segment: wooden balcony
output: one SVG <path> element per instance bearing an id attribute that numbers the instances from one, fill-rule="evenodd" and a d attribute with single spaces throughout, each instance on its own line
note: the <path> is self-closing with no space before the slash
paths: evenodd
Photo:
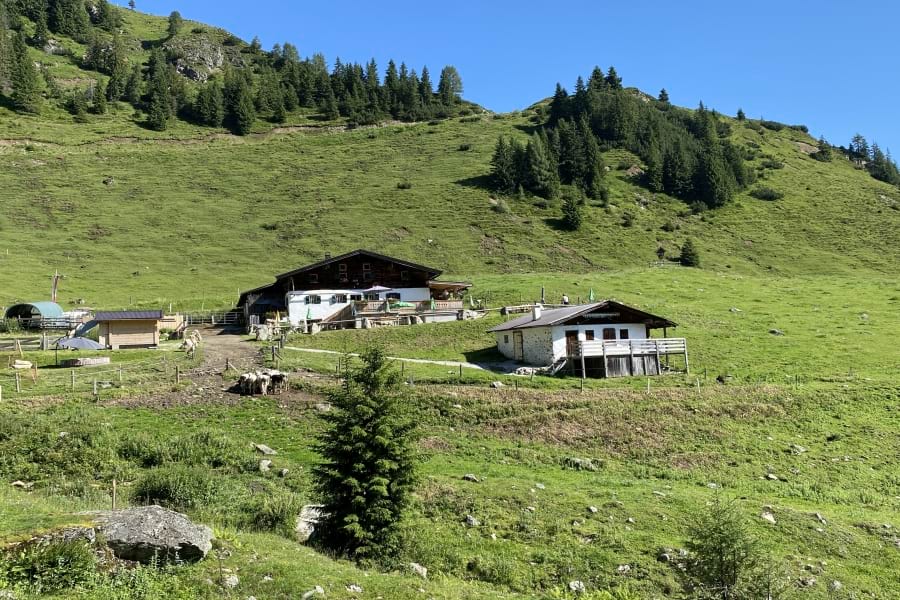
<path id="1" fill-rule="evenodd" d="M 655 339 L 612 340 L 579 341 L 576 346 L 570 347 L 568 354 L 573 370 L 579 370 L 583 378 L 589 376 L 592 372 L 603 377 L 614 377 L 644 375 L 659 375 L 665 370 L 670 370 L 669 356 L 682 356 L 684 361 L 684 371 L 689 372 L 688 352 L 686 338 L 659 338 Z"/>
<path id="2" fill-rule="evenodd" d="M 412 304 L 414 306 L 391 306 L 391 301 L 383 300 L 377 301 L 358 301 L 353 303 L 355 309 L 357 314 L 412 314 L 432 311 L 431 305 L 431 301 L 426 301 L 406 302 L 406 304 Z M 452 311 L 465 309 L 463 300 L 434 300 L 434 311 L 438 312 L 445 311 Z"/>

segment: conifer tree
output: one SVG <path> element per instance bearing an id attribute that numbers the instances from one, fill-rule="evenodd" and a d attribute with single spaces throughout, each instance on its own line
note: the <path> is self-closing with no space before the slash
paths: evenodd
<path id="1" fill-rule="evenodd" d="M 195 103 L 194 112 L 198 120 L 205 125 L 212 127 L 220 127 L 223 122 L 225 114 L 224 102 L 222 90 L 217 81 L 211 81 L 199 89 Z"/>
<path id="2" fill-rule="evenodd" d="M 223 93 L 223 98 L 227 123 L 236 134 L 245 135 L 250 132 L 256 117 L 252 91 L 248 73 L 242 70 L 228 69 L 225 75 L 225 83 Z"/>
<path id="3" fill-rule="evenodd" d="M 50 30 L 56 33 L 68 36 L 80 41 L 84 41 L 89 30 L 89 19 L 85 4 L 82 0 L 49 0 L 48 26 Z"/>
<path id="4" fill-rule="evenodd" d="M 439 80 L 438 87 L 438 94 L 442 103 L 446 106 L 451 106 L 459 101 L 463 92 L 463 86 L 461 78 L 456 68 L 448 65 L 442 69 Z"/>
<path id="5" fill-rule="evenodd" d="M 574 231 L 580 229 L 583 219 L 581 206 L 582 200 L 578 195 L 570 191 L 565 194 L 562 207 L 562 221 L 564 226 L 568 229 Z"/>
<path id="6" fill-rule="evenodd" d="M 592 93 L 599 93 L 607 87 L 606 78 L 602 70 L 599 66 L 595 66 L 588 81 L 588 90 Z"/>
<path id="7" fill-rule="evenodd" d="M 512 144 L 507 142 L 506 138 L 502 136 L 497 141 L 491 162 L 493 175 L 497 189 L 504 193 L 511 194 L 516 188 L 519 182 L 517 173 L 515 152 Z"/>
<path id="8" fill-rule="evenodd" d="M 427 108 L 432 104 L 434 92 L 433 84 L 430 78 L 430 73 L 427 66 L 424 66 L 422 70 L 421 77 L 419 83 L 419 93 L 422 105 Z"/>
<path id="9" fill-rule="evenodd" d="M 92 102 L 92 107 L 94 114 L 102 115 L 107 113 L 107 88 L 102 79 L 98 79 L 94 87 Z"/>
<path id="10" fill-rule="evenodd" d="M 143 93 L 143 79 L 140 65 L 135 64 L 132 68 L 125 85 L 124 92 L 125 99 L 134 106 L 136 106 L 140 103 Z"/>
<path id="11" fill-rule="evenodd" d="M 744 112 L 741 108 L 739 108 L 736 116 L 737 120 L 742 122 L 746 120 L 746 116 Z"/>
<path id="12" fill-rule="evenodd" d="M 124 45 L 118 34 L 114 35 L 106 65 L 110 78 L 107 87 L 107 99 L 111 101 L 118 100 L 123 97 L 128 83 L 129 73 L 127 60 Z"/>
<path id="13" fill-rule="evenodd" d="M 169 120 L 175 112 L 175 100 L 172 93 L 172 75 L 162 50 L 158 48 L 150 56 L 148 71 L 148 92 L 147 124 L 151 129 L 162 131 L 167 128 Z"/>
<path id="14" fill-rule="evenodd" d="M 688 238 L 684 243 L 681 250 L 679 261 L 682 266 L 691 267 L 700 267 L 700 258 L 699 253 L 692 239 Z"/>
<path id="15" fill-rule="evenodd" d="M 6 6 L 4 1 L 0 0 L 0 94 L 6 93 L 10 84 L 12 61 L 12 57 L 11 44 L 8 33 L 8 15 Z"/>
<path id="16" fill-rule="evenodd" d="M 568 97 L 567 91 L 562 87 L 560 83 L 557 83 L 553 97 L 550 104 L 549 113 L 549 122 L 551 126 L 556 125 L 560 120 L 568 118 L 569 114 Z"/>
<path id="17" fill-rule="evenodd" d="M 535 194 L 548 199 L 553 199 L 558 195 L 559 187 L 559 177 L 557 169 L 552 163 L 548 151 L 538 134 L 533 134 L 526 147 L 526 160 L 525 187 Z"/>
<path id="18" fill-rule="evenodd" d="M 658 97 L 658 101 L 664 104 L 669 104 L 670 100 L 669 101 L 669 96 L 667 91 L 664 87 L 659 93 Z"/>
<path id="19" fill-rule="evenodd" d="M 39 112 L 40 108 L 40 82 L 38 73 L 33 61 L 29 57 L 23 32 L 19 31 L 13 36 L 12 47 L 12 66 L 11 73 L 12 101 L 17 110 L 34 113 Z"/>
<path id="20" fill-rule="evenodd" d="M 608 71 L 605 80 L 608 86 L 612 89 L 617 90 L 622 88 L 622 79 L 618 75 L 614 67 L 612 65 Z"/>
<path id="21" fill-rule="evenodd" d="M 391 557 L 400 549 L 399 528 L 416 481 L 415 424 L 410 409 L 400 395 L 401 378 L 381 349 L 369 349 L 362 354 L 362 366 L 349 368 L 342 386 L 329 397 L 333 409 L 322 416 L 326 426 L 319 438 L 318 449 L 324 461 L 313 470 L 315 484 L 323 500 L 323 517 L 315 532 L 321 544 L 339 554 L 360 560 Z"/>
<path id="22" fill-rule="evenodd" d="M 168 37 L 171 38 L 175 37 L 179 32 L 183 25 L 183 19 L 179 11 L 176 10 L 171 13 L 168 18 L 168 30 L 167 28 Z"/>
<path id="23" fill-rule="evenodd" d="M 31 39 L 34 46 L 38 48 L 42 48 L 46 44 L 49 39 L 49 33 L 46 9 L 44 3 L 40 3 L 37 10 L 37 14 L 35 18 L 35 32 Z"/>

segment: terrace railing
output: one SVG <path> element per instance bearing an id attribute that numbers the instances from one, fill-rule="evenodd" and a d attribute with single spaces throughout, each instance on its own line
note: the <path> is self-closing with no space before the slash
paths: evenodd
<path id="1" fill-rule="evenodd" d="M 579 356 L 591 357 L 634 356 L 651 356 L 656 355 L 661 356 L 687 353 L 687 343 L 685 338 L 651 338 L 649 339 L 617 340 L 600 340 L 579 342 Z"/>

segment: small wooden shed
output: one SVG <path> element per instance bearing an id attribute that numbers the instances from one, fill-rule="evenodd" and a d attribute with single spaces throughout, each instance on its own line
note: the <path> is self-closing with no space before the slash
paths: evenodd
<path id="1" fill-rule="evenodd" d="M 156 347 L 159 343 L 160 335 L 160 324 L 163 318 L 163 310 L 151 310 L 147 311 L 119 311 L 99 312 L 95 315 L 93 320 L 99 323 L 99 342 L 112 350 Z"/>

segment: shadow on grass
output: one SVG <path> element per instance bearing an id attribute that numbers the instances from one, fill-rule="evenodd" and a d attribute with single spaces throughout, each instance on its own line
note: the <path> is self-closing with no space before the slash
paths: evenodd
<path id="1" fill-rule="evenodd" d="M 488 175 L 481 175 L 478 176 L 462 179 L 455 181 L 454 183 L 461 186 L 488 190 L 492 190 L 492 178 Z"/>

